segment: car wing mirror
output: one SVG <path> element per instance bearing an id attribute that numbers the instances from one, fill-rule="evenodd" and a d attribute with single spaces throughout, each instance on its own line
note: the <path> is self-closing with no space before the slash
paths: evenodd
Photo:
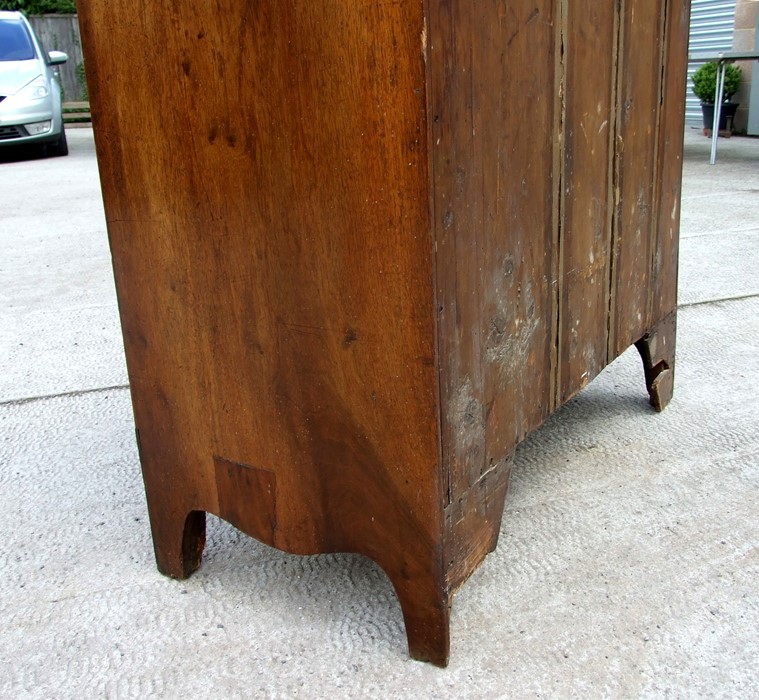
<path id="1" fill-rule="evenodd" d="M 68 56 L 65 52 L 57 51 L 48 51 L 48 65 L 55 65 L 62 64 L 68 61 Z"/>

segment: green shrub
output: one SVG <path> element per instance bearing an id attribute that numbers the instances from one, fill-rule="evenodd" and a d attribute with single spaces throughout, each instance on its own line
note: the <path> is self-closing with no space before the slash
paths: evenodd
<path id="1" fill-rule="evenodd" d="M 702 102 L 710 104 L 714 103 L 718 68 L 717 62 L 710 62 L 701 66 L 693 75 L 693 92 Z M 729 101 L 732 95 L 736 93 L 740 86 L 742 74 L 741 69 L 733 64 L 727 64 L 725 73 L 724 92 L 724 101 Z"/>
<path id="2" fill-rule="evenodd" d="M 76 0 L 0 0 L 0 10 L 22 11 L 27 15 L 58 14 L 76 14 Z"/>

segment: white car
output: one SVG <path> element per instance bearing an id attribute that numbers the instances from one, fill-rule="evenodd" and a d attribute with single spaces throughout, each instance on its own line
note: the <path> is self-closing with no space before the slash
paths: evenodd
<path id="1" fill-rule="evenodd" d="M 0 11 L 0 147 L 27 144 L 44 144 L 49 155 L 67 155 L 68 151 L 62 115 L 62 97 L 60 84 L 52 67 L 67 61 L 69 56 L 59 51 L 43 52 L 39 40 L 28 21 L 21 13 Z"/>

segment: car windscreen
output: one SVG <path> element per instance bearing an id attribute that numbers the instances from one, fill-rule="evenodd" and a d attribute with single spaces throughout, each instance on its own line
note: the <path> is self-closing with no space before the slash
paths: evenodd
<path id="1" fill-rule="evenodd" d="M 0 61 L 14 61 L 35 59 L 35 50 L 30 37 L 25 27 L 21 22 L 14 20 L 0 20 Z"/>

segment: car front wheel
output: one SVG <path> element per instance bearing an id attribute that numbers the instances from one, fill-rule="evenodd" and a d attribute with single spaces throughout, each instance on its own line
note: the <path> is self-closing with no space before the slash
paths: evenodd
<path id="1" fill-rule="evenodd" d="M 68 155 L 68 147 L 66 138 L 65 129 L 62 129 L 59 139 L 53 143 L 47 145 L 47 152 L 48 156 L 64 156 Z"/>

